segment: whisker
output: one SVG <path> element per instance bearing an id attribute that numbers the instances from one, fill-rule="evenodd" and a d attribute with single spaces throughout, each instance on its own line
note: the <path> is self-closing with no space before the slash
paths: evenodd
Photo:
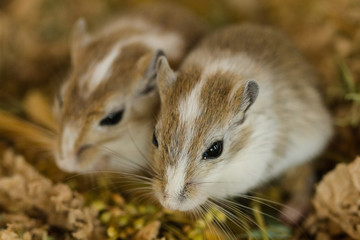
<path id="1" fill-rule="evenodd" d="M 205 211 L 208 212 L 210 212 L 210 214 L 212 214 L 212 211 L 211 213 L 210 210 L 210 208 L 206 202 L 203 207 L 204 207 Z M 214 230 L 215 233 L 217 237 L 217 239 L 221 239 L 217 230 Z M 212 234 L 211 226 L 209 222 L 209 228 Z M 206 222 L 206 216 L 202 217 L 205 219 Z M 221 226 L 220 227 L 221 229 Z"/>
<path id="2" fill-rule="evenodd" d="M 111 149 L 105 146 L 101 145 L 97 145 L 98 148 L 105 150 L 105 151 L 113 156 L 117 157 L 117 158 L 125 160 L 124 163 L 131 165 L 132 165 L 135 167 L 135 171 L 136 169 L 143 170 L 149 170 L 143 166 L 142 166 L 139 164 L 126 157 L 122 154 Z"/>
<path id="3" fill-rule="evenodd" d="M 226 223 L 222 222 L 221 218 L 220 220 L 219 218 L 215 211 L 215 209 L 219 209 L 220 207 L 216 204 L 210 200 L 208 198 L 208 201 L 206 203 L 208 206 L 209 211 L 213 214 L 214 218 L 214 220 L 217 226 L 219 226 L 223 233 L 224 232 L 228 238 L 232 239 L 236 239 L 236 238 L 233 232 Z M 214 206 L 211 206 L 212 205 Z"/>
<path id="4" fill-rule="evenodd" d="M 229 204 L 239 207 L 243 208 L 248 210 L 257 212 L 261 214 L 277 221 L 281 222 L 281 220 L 280 219 L 273 216 L 262 211 L 257 210 L 252 208 L 252 207 L 245 206 L 245 205 L 230 201 L 231 200 L 226 199 L 222 199 L 221 201 L 226 202 L 228 204 Z M 258 203 L 261 203 L 259 200 Z"/>
<path id="5" fill-rule="evenodd" d="M 142 150 L 141 152 L 141 150 L 136 143 L 136 141 L 134 139 L 130 129 L 129 124 L 126 125 L 126 126 L 130 137 L 132 141 L 133 144 L 137 150 L 146 162 L 149 162 L 149 160 L 148 160 L 143 152 Z M 150 142 L 150 139 L 149 140 Z"/>
<path id="6" fill-rule="evenodd" d="M 241 225 L 241 221 L 240 223 L 237 218 L 233 214 L 217 204 L 216 205 L 218 207 L 227 214 L 229 215 L 227 216 L 231 217 L 230 220 L 231 218 L 236 226 L 238 224 Z M 249 221 L 252 223 L 265 233 L 267 234 L 266 230 L 264 229 L 258 224 L 253 220 L 249 217 L 243 214 L 240 214 L 243 216 Z M 215 204 L 215 202 L 217 202 L 220 200 L 212 199 L 212 202 Z M 245 230 L 246 232 L 246 229 Z"/>
<path id="7" fill-rule="evenodd" d="M 240 197 L 251 200 L 257 202 L 258 202 L 280 213 L 281 213 L 281 210 L 278 209 L 266 203 L 266 202 L 285 208 L 289 208 L 296 211 L 296 209 L 292 208 L 291 208 L 285 204 L 268 199 L 254 196 L 252 196 L 244 194 L 236 194 L 235 197 Z M 195 185 L 208 184 L 227 184 L 224 182 L 196 182 Z"/>

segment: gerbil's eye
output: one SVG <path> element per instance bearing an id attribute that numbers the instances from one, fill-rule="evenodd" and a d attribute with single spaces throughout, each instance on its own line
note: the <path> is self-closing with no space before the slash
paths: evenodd
<path id="1" fill-rule="evenodd" d="M 203 154 L 202 159 L 206 160 L 207 159 L 213 159 L 217 158 L 221 155 L 223 148 L 223 141 L 216 141 L 218 142 L 214 142 L 210 148 L 206 151 Z"/>
<path id="2" fill-rule="evenodd" d="M 114 125 L 120 122 L 122 118 L 124 111 L 125 110 L 121 110 L 116 112 L 111 113 L 106 117 L 100 121 L 100 126 L 109 126 Z"/>
<path id="3" fill-rule="evenodd" d="M 158 143 L 155 132 L 153 134 L 152 142 L 155 147 L 158 148 Z"/>

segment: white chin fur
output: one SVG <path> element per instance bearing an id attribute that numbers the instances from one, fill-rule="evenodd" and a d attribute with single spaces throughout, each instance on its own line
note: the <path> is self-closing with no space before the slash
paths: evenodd
<path id="1" fill-rule="evenodd" d="M 75 159 L 70 160 L 68 159 L 61 159 L 57 158 L 56 162 L 58 167 L 63 171 L 69 173 L 78 173 L 82 171 L 82 170 L 78 164 L 76 164 L 77 160 Z"/>
<path id="2" fill-rule="evenodd" d="M 193 200 L 195 199 L 186 199 L 182 201 L 175 200 L 169 199 L 163 200 L 165 199 L 159 201 L 161 202 L 161 203 L 164 208 L 172 210 L 185 211 L 189 211 L 193 210 L 197 208 L 206 202 L 206 199 L 202 200 L 199 201 L 199 199 Z"/>
<path id="3" fill-rule="evenodd" d="M 93 171 L 93 172 L 100 171 L 106 171 L 131 172 L 131 173 L 139 171 L 147 166 L 147 162 L 144 157 L 148 157 L 148 140 L 145 136 L 149 136 L 148 129 L 140 128 L 132 131 L 130 134 L 125 132 L 122 137 L 119 137 L 116 141 L 112 141 L 96 149 L 96 153 L 92 154 L 81 160 L 78 159 L 70 154 L 66 157 L 61 158 L 58 153 L 56 156 L 56 162 L 58 167 L 63 171 L 71 173 L 81 173 Z"/>
<path id="4" fill-rule="evenodd" d="M 105 156 L 103 157 L 96 156 L 96 158 L 90 160 L 88 159 L 86 164 L 81 164 L 81 161 L 75 157 L 60 158 L 58 154 L 56 156 L 56 163 L 59 169 L 65 172 L 70 173 L 83 173 L 91 171 L 101 170 L 105 170 L 106 165 L 108 164 L 104 164 L 104 160 Z"/>
<path id="5" fill-rule="evenodd" d="M 159 201 L 163 207 L 170 210 L 187 211 L 191 211 L 199 207 L 207 201 L 208 197 L 208 196 L 204 194 L 191 197 L 191 198 L 180 199 L 175 197 L 170 197 L 164 198 L 162 194 L 157 193 L 156 196 Z"/>

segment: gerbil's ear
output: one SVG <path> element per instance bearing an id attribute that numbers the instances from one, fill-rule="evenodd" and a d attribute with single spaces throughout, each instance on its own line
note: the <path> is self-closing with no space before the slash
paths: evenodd
<path id="1" fill-rule="evenodd" d="M 159 49 L 157 51 L 156 49 L 148 65 L 148 67 L 146 71 L 145 75 L 147 78 L 151 78 L 156 79 L 156 78 L 158 71 L 157 67 L 157 63 L 160 57 L 165 57 L 165 54 L 163 50 Z"/>
<path id="2" fill-rule="evenodd" d="M 81 18 L 76 21 L 76 22 L 72 30 L 71 37 L 71 54 L 72 62 L 75 63 L 81 49 L 89 42 L 90 38 L 90 36 L 87 31 L 87 24 L 85 20 L 86 19 Z"/>
<path id="3" fill-rule="evenodd" d="M 176 81 L 176 75 L 169 65 L 169 64 L 165 56 L 162 56 L 158 59 L 157 64 L 158 73 L 157 76 L 157 80 L 160 96 L 164 94 L 169 87 Z"/>
<path id="4" fill-rule="evenodd" d="M 245 84 L 243 88 L 240 88 L 238 92 L 234 95 L 236 95 L 234 99 L 238 103 L 240 99 L 240 105 L 237 109 L 237 113 L 235 118 L 235 122 L 241 123 L 245 120 L 245 115 L 249 108 L 250 108 L 257 98 L 259 92 L 259 88 L 258 84 L 254 81 L 252 80 L 248 80 Z"/>
<path id="5" fill-rule="evenodd" d="M 65 93 L 68 89 L 71 81 L 67 80 L 60 86 L 58 91 L 57 92 L 55 96 L 55 100 L 53 106 L 53 115 L 55 118 L 55 119 L 59 120 L 60 118 L 61 109 L 62 109 L 64 102 L 64 97 Z"/>
<path id="6" fill-rule="evenodd" d="M 156 65 L 158 60 L 161 56 L 165 56 L 165 53 L 160 49 L 158 49 L 153 52 L 145 55 L 138 60 L 137 64 L 139 71 L 143 73 L 142 80 L 144 81 L 139 82 L 139 91 L 138 91 L 140 95 L 146 94 L 156 89 L 157 82 L 156 81 L 158 70 Z"/>
<path id="7" fill-rule="evenodd" d="M 248 80 L 245 84 L 243 92 L 243 98 L 242 103 L 240 108 L 242 112 L 243 111 L 246 112 L 255 101 L 257 97 L 259 92 L 259 88 L 258 84 L 254 81 L 252 80 Z"/>

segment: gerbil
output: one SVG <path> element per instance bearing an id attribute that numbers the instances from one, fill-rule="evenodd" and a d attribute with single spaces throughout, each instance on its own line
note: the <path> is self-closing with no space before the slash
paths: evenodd
<path id="1" fill-rule="evenodd" d="M 208 36 L 186 57 L 178 72 L 173 72 L 169 66 L 165 57 L 159 58 L 157 79 L 161 102 L 161 106 L 153 138 L 153 168 L 157 170 L 152 185 L 156 197 L 165 208 L 183 211 L 198 209 L 201 205 L 213 199 L 220 199 L 243 194 L 293 167 L 303 164 L 317 156 L 324 148 L 332 134 L 332 121 L 323 103 L 316 86 L 317 79 L 308 64 L 295 48 L 284 36 L 270 28 L 249 24 L 231 26 L 219 30 Z"/>
<path id="2" fill-rule="evenodd" d="M 85 20 L 79 20 L 74 28 L 71 46 L 72 69 L 69 78 L 63 85 L 56 101 L 55 110 L 59 125 L 59 136 L 55 152 L 57 165 L 63 170 L 69 172 L 81 172 L 99 170 L 136 171 L 147 165 L 146 160 L 142 154 L 147 155 L 151 146 L 147 140 L 152 134 L 154 123 L 154 117 L 157 113 L 159 106 L 159 100 L 156 84 L 156 62 L 159 56 L 166 54 L 172 66 L 176 67 L 190 48 L 196 43 L 206 30 L 202 22 L 190 13 L 176 5 L 163 4 L 144 7 L 125 12 L 124 14 L 93 34 L 87 34 Z"/>

